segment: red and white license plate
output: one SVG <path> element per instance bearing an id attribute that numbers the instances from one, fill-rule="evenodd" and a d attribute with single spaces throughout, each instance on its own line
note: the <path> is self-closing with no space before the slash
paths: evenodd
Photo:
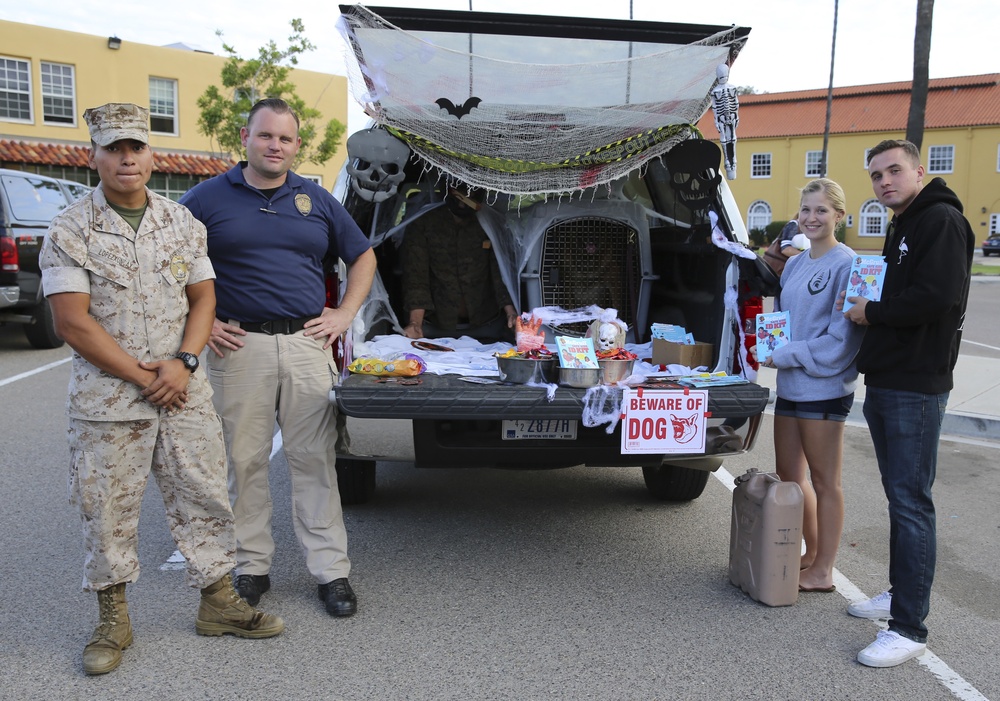
<path id="1" fill-rule="evenodd" d="M 516 419 L 514 420 L 502 420 L 502 440 L 556 439 L 573 440 L 577 438 L 577 421 L 568 419 Z"/>

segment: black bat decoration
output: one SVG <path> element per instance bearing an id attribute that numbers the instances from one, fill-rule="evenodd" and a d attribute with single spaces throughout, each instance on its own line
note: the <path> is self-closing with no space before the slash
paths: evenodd
<path id="1" fill-rule="evenodd" d="M 438 98 L 435 102 L 441 109 L 445 109 L 448 113 L 460 119 L 464 116 L 470 113 L 472 109 L 478 107 L 482 100 L 477 97 L 469 97 L 462 105 L 457 106 L 451 101 L 445 98 Z"/>

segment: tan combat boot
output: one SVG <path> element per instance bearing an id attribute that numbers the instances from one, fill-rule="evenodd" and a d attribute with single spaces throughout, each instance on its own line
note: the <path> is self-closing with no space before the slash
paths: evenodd
<path id="1" fill-rule="evenodd" d="M 202 595 L 196 623 L 196 632 L 201 635 L 220 636 L 227 633 L 246 638 L 268 638 L 283 632 L 284 624 L 281 618 L 261 612 L 247 604 L 237 593 L 232 584 L 231 575 L 227 574 L 217 582 L 201 590 Z"/>
<path id="2" fill-rule="evenodd" d="M 133 638 L 125 595 L 125 584 L 121 583 L 97 592 L 100 621 L 92 637 L 83 650 L 83 664 L 85 673 L 89 675 L 104 674 L 114 669 L 120 664 L 123 650 L 132 644 Z"/>

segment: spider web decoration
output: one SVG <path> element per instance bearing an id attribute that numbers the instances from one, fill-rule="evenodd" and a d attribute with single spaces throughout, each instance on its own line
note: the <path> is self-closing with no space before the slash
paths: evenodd
<path id="1" fill-rule="evenodd" d="M 689 45 L 445 32 L 409 32 L 394 26 L 367 8 L 356 4 L 343 13 L 338 25 L 348 48 L 348 76 L 352 95 L 371 118 L 409 146 L 428 165 L 471 186 L 512 194 L 546 194 L 569 193 L 614 181 L 688 138 L 709 106 L 719 64 L 731 63 L 747 39 L 731 28 Z"/>

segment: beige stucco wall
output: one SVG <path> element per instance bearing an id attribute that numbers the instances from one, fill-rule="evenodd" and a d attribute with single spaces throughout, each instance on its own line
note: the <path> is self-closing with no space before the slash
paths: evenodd
<path id="1" fill-rule="evenodd" d="M 822 150 L 822 136 L 737 140 L 738 176 L 730 185 L 745 219 L 752 202 L 764 200 L 771 206 L 773 220 L 786 220 L 794 216 L 799 202 L 799 191 L 811 178 L 805 175 L 806 152 Z M 1000 214 L 1000 173 L 998 169 L 1000 142 L 1000 126 L 926 130 L 922 146 L 922 163 L 926 166 L 929 146 L 954 145 L 954 173 L 927 174 L 925 181 L 940 175 L 958 195 L 980 244 L 988 236 L 990 214 Z M 858 236 L 858 226 L 862 204 L 874 197 L 864 160 L 865 150 L 887 138 L 904 138 L 904 132 L 833 134 L 829 139 L 828 176 L 843 187 L 847 196 L 848 214 L 853 215 L 853 227 L 846 229 L 846 244 L 860 250 L 881 249 L 882 237 Z M 771 153 L 771 178 L 750 178 L 753 153 Z"/>
<path id="2" fill-rule="evenodd" d="M 210 84 L 221 85 L 220 72 L 226 57 L 206 53 L 140 44 L 123 39 L 120 50 L 108 49 L 108 37 L 91 35 L 0 20 L 0 56 L 28 60 L 31 66 L 33 120 L 31 124 L 0 119 L 0 136 L 35 141 L 69 142 L 89 145 L 89 135 L 81 117 L 84 109 L 108 102 L 132 102 L 145 106 L 149 105 L 149 77 L 177 80 L 177 135 L 152 134 L 150 139 L 151 147 L 161 151 L 215 155 L 207 137 L 197 131 L 199 112 L 196 101 Z M 40 61 L 68 64 L 75 67 L 76 95 L 76 125 L 67 126 L 42 124 Z M 347 79 L 342 76 L 292 69 L 291 80 L 301 98 L 321 111 L 324 122 L 332 118 L 347 124 Z M 322 176 L 323 186 L 330 190 L 346 155 L 346 146 L 342 143 L 335 157 L 322 167 L 306 163 L 297 169 L 302 174 Z"/>

